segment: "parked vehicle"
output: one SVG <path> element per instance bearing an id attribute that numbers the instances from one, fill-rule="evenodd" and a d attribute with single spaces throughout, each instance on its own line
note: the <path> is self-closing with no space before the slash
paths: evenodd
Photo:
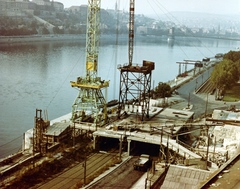
<path id="1" fill-rule="evenodd" d="M 152 163 L 152 162 L 149 155 L 145 154 L 142 154 L 134 164 L 134 169 L 137 170 L 146 172 L 148 169 L 149 168 L 151 167 Z"/>

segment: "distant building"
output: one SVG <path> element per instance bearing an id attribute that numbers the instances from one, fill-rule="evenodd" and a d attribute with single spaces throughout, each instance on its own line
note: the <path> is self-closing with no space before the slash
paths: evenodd
<path id="1" fill-rule="evenodd" d="M 35 10 L 54 11 L 62 11 L 64 10 L 64 6 L 62 3 L 58 2 L 53 2 L 55 1 L 50 2 L 50 0 L 31 0 L 33 1 L 25 0 L 0 0 L 0 15 L 3 16 L 26 16 L 26 12 L 33 14 Z"/>
<path id="2" fill-rule="evenodd" d="M 137 32 L 137 34 L 146 35 L 148 34 L 148 27 L 146 26 L 140 26 L 138 27 L 137 28 L 136 34 Z"/>
<path id="3" fill-rule="evenodd" d="M 51 4 L 50 0 L 32 0 L 32 2 L 36 3 L 38 5 L 51 6 Z"/>
<path id="4" fill-rule="evenodd" d="M 63 3 L 57 2 L 52 2 L 53 6 L 56 11 L 63 11 L 64 10 L 64 6 Z"/>
<path id="5" fill-rule="evenodd" d="M 74 12 L 76 12 L 80 11 L 80 6 L 72 6 L 68 8 L 66 8 L 66 10 Z"/>
<path id="6" fill-rule="evenodd" d="M 25 1 L 18 0 L 16 1 L 4 0 L 0 0 L 0 15 L 3 16 L 25 16 L 25 12 L 30 12 L 27 10 L 34 10 L 36 6 L 33 5 L 33 3 L 25 0 Z"/>

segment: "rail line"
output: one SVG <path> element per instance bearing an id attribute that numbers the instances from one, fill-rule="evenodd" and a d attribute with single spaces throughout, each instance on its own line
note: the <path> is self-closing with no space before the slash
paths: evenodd
<path id="1" fill-rule="evenodd" d="M 82 181 L 83 184 L 84 174 L 84 169 L 83 162 L 77 164 L 73 167 L 60 174 L 55 178 L 47 182 L 42 184 L 42 185 L 37 187 L 37 188 L 42 189 L 46 189 L 50 188 L 53 189 L 66 188 L 70 188 L 75 185 Z M 104 154 L 100 153 L 96 153 L 89 157 L 86 161 L 86 178 L 90 178 L 89 177 L 94 175 L 97 171 L 104 167 L 107 163 L 111 162 L 112 159 L 115 155 L 108 153 Z"/>
<path id="2" fill-rule="evenodd" d="M 213 93 L 215 89 L 214 85 L 211 83 L 210 78 L 209 78 L 196 90 L 196 94 L 199 93 L 208 93 L 213 94 Z"/>
<path id="3" fill-rule="evenodd" d="M 116 168 L 94 183 L 86 187 L 86 189 L 90 189 L 107 188 L 131 188 L 132 186 L 145 172 L 138 171 L 134 170 L 133 165 L 133 164 L 137 159 L 137 157 L 131 157 L 126 160 L 120 165 Z"/>

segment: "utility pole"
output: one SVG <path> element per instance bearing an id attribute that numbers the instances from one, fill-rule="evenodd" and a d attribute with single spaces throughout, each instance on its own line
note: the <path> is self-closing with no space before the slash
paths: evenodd
<path id="1" fill-rule="evenodd" d="M 206 156 L 206 160 L 205 169 L 207 170 L 208 157 L 209 149 L 209 128 L 207 125 L 207 147 Z"/>
<path id="2" fill-rule="evenodd" d="M 188 110 L 190 107 L 190 93 L 189 91 L 188 102 Z"/>
<path id="3" fill-rule="evenodd" d="M 74 134 L 73 139 L 73 146 L 75 149 L 75 121 L 74 123 L 74 127 L 73 136 Z"/>
<path id="4" fill-rule="evenodd" d="M 168 133 L 167 140 L 167 150 L 166 155 L 165 168 L 167 168 L 169 161 L 169 135 Z"/>
<path id="5" fill-rule="evenodd" d="M 162 161 L 163 157 L 162 151 L 163 151 L 162 139 L 163 137 L 163 125 L 161 129 L 160 141 L 160 145 L 159 149 L 160 147 L 159 151 L 160 163 Z"/>
<path id="6" fill-rule="evenodd" d="M 84 186 L 86 186 L 86 163 L 87 157 L 85 157 L 83 165 L 84 171 Z"/>

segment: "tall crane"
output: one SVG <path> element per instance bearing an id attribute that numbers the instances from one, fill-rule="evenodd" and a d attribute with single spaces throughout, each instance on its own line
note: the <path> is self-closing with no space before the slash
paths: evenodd
<path id="1" fill-rule="evenodd" d="M 135 12 L 134 14 L 135 10 L 134 11 L 135 7 L 135 0 L 130 0 L 129 15 L 129 48 L 128 53 L 129 63 L 130 67 L 132 64 L 133 54 L 134 38 L 134 16 Z"/>
<path id="2" fill-rule="evenodd" d="M 109 87 L 109 81 L 102 80 L 98 75 L 98 55 L 99 51 L 100 29 L 100 6 L 101 0 L 88 0 L 87 30 L 86 37 L 86 73 L 85 77 L 78 77 L 76 81 L 70 81 L 71 86 L 77 88 L 79 92 L 72 106 L 72 121 L 75 122 L 89 120 L 89 117 L 93 119 L 95 124 L 97 125 L 106 123 L 107 117 L 106 105 L 107 105 L 105 97 L 104 97 L 102 89 Z"/>
<path id="3" fill-rule="evenodd" d="M 136 106 L 132 108 L 132 112 L 135 111 L 137 115 L 140 115 L 142 122 L 145 118 L 149 118 L 149 110 L 150 100 L 151 84 L 152 70 L 154 70 L 155 64 L 154 62 L 144 60 L 142 65 L 137 64 L 133 65 L 132 61 L 133 57 L 134 35 L 134 18 L 135 0 L 130 0 L 129 13 L 129 43 L 128 54 L 129 62 L 123 65 L 119 65 L 118 68 L 120 71 L 120 80 L 119 99 L 119 103 L 118 116 L 119 118 L 127 112 L 129 112 L 129 108 L 126 109 L 126 105 L 127 107 L 131 106 L 129 105 Z"/>

